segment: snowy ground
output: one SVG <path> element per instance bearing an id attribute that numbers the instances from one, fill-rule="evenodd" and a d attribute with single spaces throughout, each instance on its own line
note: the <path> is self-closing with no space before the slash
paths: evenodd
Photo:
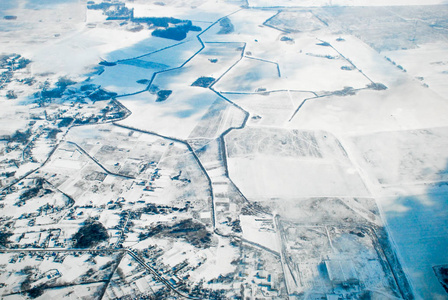
<path id="1" fill-rule="evenodd" d="M 441 0 L 421 1 L 286 0 L 210 1 L 124 1 L 107 9 L 87 9 L 87 1 L 63 0 L 54 1 L 6 0 L 0 3 L 1 76 L 0 81 L 0 185 L 0 231 L 10 242 L 0 252 L 0 292 L 5 299 L 16 299 L 20 293 L 32 297 L 35 286 L 46 290 L 40 298 L 91 298 L 150 297 L 171 299 L 188 296 L 199 298 L 294 298 L 293 292 L 304 293 L 311 299 L 335 296 L 391 298 L 443 299 L 447 297 L 432 268 L 447 263 L 447 194 L 448 171 L 447 38 L 448 10 Z M 150 35 L 158 26 L 133 19 L 108 19 L 104 13 L 125 8 L 133 10 L 133 18 L 174 17 L 200 27 L 179 41 Z M 89 219 L 103 225 L 109 237 L 85 250 L 73 249 L 72 238 Z M 343 289 L 323 268 L 350 272 L 351 288 Z M 32 61 L 21 69 L 13 52 Z M 107 101 L 97 99 L 102 92 Z"/>

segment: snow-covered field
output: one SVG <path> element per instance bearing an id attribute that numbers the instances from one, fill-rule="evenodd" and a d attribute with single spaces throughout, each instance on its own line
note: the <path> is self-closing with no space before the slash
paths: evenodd
<path id="1" fill-rule="evenodd" d="M 424 83 L 441 96 L 446 98 L 447 92 L 448 92 L 446 82 L 448 75 L 448 60 L 446 59 L 448 46 L 446 40 L 435 43 L 425 44 L 415 49 L 392 51 L 386 51 L 382 53 L 388 57 L 399 65 L 404 66 L 404 68 L 418 80 Z"/>
<path id="2" fill-rule="evenodd" d="M 249 6 L 254 7 L 303 7 L 326 6 L 390 6 L 394 6 L 423 5 L 430 5 L 445 4 L 445 1 L 441 0 L 429 0 L 424 2 L 417 0 L 394 0 L 390 1 L 382 0 L 371 1 L 367 0 L 306 0 L 298 2 L 293 0 L 280 0 L 273 3 L 269 1 L 265 0 L 248 0 Z"/>
<path id="3" fill-rule="evenodd" d="M 10 299 L 42 292 L 39 299 L 124 298 L 152 297 L 165 300 L 189 296 L 200 299 L 268 298 L 275 299 L 294 298 L 294 291 L 312 299 L 337 297 L 398 298 L 443 299 L 447 296 L 432 267 L 447 264 L 448 109 L 448 77 L 447 44 L 448 8 L 445 1 L 289 0 L 192 0 L 145 1 L 3 0 L 0 4 L 0 234 L 0 297 Z M 107 237 L 83 250 L 74 248 L 74 236 L 91 222 L 101 225 Z M 154 31 L 173 33 L 167 38 L 153 36 Z"/>

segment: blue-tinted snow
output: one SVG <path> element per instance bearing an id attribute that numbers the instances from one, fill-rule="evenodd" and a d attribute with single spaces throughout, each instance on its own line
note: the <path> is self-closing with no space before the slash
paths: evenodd
<path id="1" fill-rule="evenodd" d="M 29 0 L 26 5 L 25 8 L 30 9 L 46 9 L 51 8 L 55 5 L 59 4 L 72 3 L 78 2 L 78 0 Z M 6 0 L 1 0 L 1 1 L 5 1 Z"/>
<path id="2" fill-rule="evenodd" d="M 435 275 L 432 267 L 436 265 L 448 264 L 448 185 L 440 185 L 427 189 L 427 195 L 397 198 L 396 202 L 406 207 L 408 210 L 404 212 L 386 212 L 386 217 L 391 235 L 397 247 L 403 261 L 405 271 L 408 275 L 415 290 L 417 298 L 430 299 L 442 299 L 447 296 Z"/>

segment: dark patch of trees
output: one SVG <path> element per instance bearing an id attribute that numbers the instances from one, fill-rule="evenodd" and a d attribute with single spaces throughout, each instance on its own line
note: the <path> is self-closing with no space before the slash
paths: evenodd
<path id="1" fill-rule="evenodd" d="M 365 234 L 359 231 L 360 232 L 350 231 L 349 233 L 354 235 L 358 235 L 356 236 L 363 238 L 361 237 L 365 237 Z"/>
<path id="2" fill-rule="evenodd" d="M 44 189 L 43 186 L 44 180 L 41 178 L 39 178 L 35 180 L 35 186 L 26 190 L 19 196 L 19 200 L 23 202 L 35 197 L 42 191 L 42 195 L 45 195 L 54 192 L 49 189 Z"/>
<path id="3" fill-rule="evenodd" d="M 67 86 L 76 84 L 76 82 L 66 77 L 60 77 L 56 83 L 56 86 L 65 90 Z"/>
<path id="4" fill-rule="evenodd" d="M 174 27 L 170 27 L 165 29 L 158 29 L 153 31 L 152 34 L 154 36 L 169 39 L 175 40 L 179 41 L 185 39 L 189 31 L 199 31 L 203 30 L 200 27 L 192 25 L 191 21 L 186 22 L 188 23 L 182 25 L 178 25 Z"/>
<path id="5" fill-rule="evenodd" d="M 327 42 L 320 42 L 322 43 L 317 43 L 316 45 L 328 47 L 328 46 L 332 46 Z"/>
<path id="6" fill-rule="evenodd" d="M 44 285 L 40 285 L 33 288 L 28 291 L 28 296 L 33 299 L 34 299 L 44 294 L 45 287 Z"/>
<path id="7" fill-rule="evenodd" d="M 9 141 L 11 142 L 15 142 L 23 144 L 26 144 L 28 141 L 31 135 L 31 131 L 29 130 L 22 132 L 17 130 L 10 138 Z"/>
<path id="8" fill-rule="evenodd" d="M 58 128 L 65 127 L 66 127 L 71 124 L 74 119 L 70 117 L 65 117 L 60 120 L 58 124 Z"/>
<path id="9" fill-rule="evenodd" d="M 32 77 L 28 77 L 30 78 L 26 78 L 19 80 L 19 81 L 24 84 L 30 86 L 34 84 L 36 82 L 34 78 Z"/>
<path id="10" fill-rule="evenodd" d="M 71 239 L 75 240 L 74 248 L 88 248 L 93 246 L 101 242 L 108 240 L 109 236 L 106 229 L 103 224 L 97 221 L 90 219 L 88 219 L 75 235 Z"/>
<path id="11" fill-rule="evenodd" d="M 18 65 L 16 69 L 20 69 L 24 68 L 29 64 L 31 63 L 31 60 L 27 59 L 22 57 L 22 58 L 19 59 L 17 63 L 18 63 Z"/>
<path id="12" fill-rule="evenodd" d="M 91 124 L 96 123 L 99 121 L 98 117 L 88 117 L 90 118 L 82 119 L 75 119 L 74 124 L 79 125 Z"/>
<path id="13" fill-rule="evenodd" d="M 10 172 L 5 172 L 1 173 L 1 176 L 3 176 L 7 178 L 13 177 L 14 176 L 16 172 L 14 171 Z"/>
<path id="14" fill-rule="evenodd" d="M 132 21 L 138 23 L 145 23 L 159 28 L 153 31 L 152 34 L 153 36 L 175 40 L 181 40 L 185 39 L 189 31 L 199 31 L 203 30 L 198 26 L 194 26 L 190 20 L 182 20 L 170 17 L 150 17 L 146 18 L 133 18 Z M 170 25 L 176 25 L 171 27 Z"/>
<path id="15" fill-rule="evenodd" d="M 207 88 L 212 85 L 215 81 L 216 80 L 212 77 L 200 77 L 194 82 L 193 82 L 191 86 L 196 86 L 200 87 Z"/>
<path id="16" fill-rule="evenodd" d="M 280 41 L 283 41 L 288 42 L 293 41 L 293 39 L 287 36 L 282 36 L 280 39 Z"/>
<path id="17" fill-rule="evenodd" d="M 31 60 L 21 57 L 21 55 L 17 54 L 7 54 L 9 55 L 4 55 L 0 57 L 0 67 L 6 69 L 10 71 L 16 70 L 24 68 L 30 63 L 31 63 Z"/>
<path id="18" fill-rule="evenodd" d="M 372 83 L 367 86 L 367 87 L 372 89 L 375 90 L 386 90 L 387 88 L 388 87 L 381 83 Z"/>
<path id="19" fill-rule="evenodd" d="M 13 90 L 9 90 L 8 92 L 7 90 L 6 98 L 9 100 L 16 99 L 17 97 L 17 96 Z"/>
<path id="20" fill-rule="evenodd" d="M 128 9 L 125 5 L 119 4 L 117 4 L 115 10 L 109 10 L 105 11 L 105 13 L 108 17 L 107 20 L 125 20 L 132 19 L 133 15 L 133 9 Z"/>
<path id="21" fill-rule="evenodd" d="M 113 62 L 102 61 L 98 64 L 105 66 L 114 66 L 117 64 Z"/>
<path id="22" fill-rule="evenodd" d="M 81 91 L 91 91 L 95 90 L 98 86 L 93 84 L 84 84 L 86 85 L 82 85 L 80 88 Z"/>
<path id="23" fill-rule="evenodd" d="M 442 285 L 446 292 L 448 293 L 448 266 L 435 266 L 437 267 L 433 267 L 434 273 L 435 271 L 437 278 L 438 276 L 439 281 Z"/>
<path id="24" fill-rule="evenodd" d="M 242 230 L 240 223 L 240 220 L 236 220 L 234 221 L 229 224 L 232 228 L 232 231 L 239 233 L 243 231 Z"/>
<path id="25" fill-rule="evenodd" d="M 150 80 L 146 79 L 142 79 L 135 81 L 140 84 L 148 85 L 150 82 Z"/>
<path id="26" fill-rule="evenodd" d="M 97 4 L 96 5 L 93 1 L 89 1 L 87 7 L 88 9 L 95 10 L 103 10 L 103 14 L 104 14 L 108 16 L 107 20 L 123 20 L 132 19 L 133 15 L 133 9 L 128 9 L 123 2 L 118 2 L 112 3 L 108 2 L 104 2 Z"/>
<path id="27" fill-rule="evenodd" d="M 96 5 L 93 1 L 89 1 L 87 7 L 88 9 L 95 10 L 105 10 L 115 5 L 112 3 L 104 2 L 97 4 Z"/>
<path id="28" fill-rule="evenodd" d="M 149 203 L 151 204 L 147 204 L 142 210 L 143 213 L 150 214 L 163 214 L 165 215 L 169 213 L 176 212 L 183 212 L 188 210 L 188 203 L 185 207 L 181 208 L 168 206 L 158 205 L 156 206 L 155 204 Z"/>
<path id="29" fill-rule="evenodd" d="M 89 95 L 88 97 L 93 101 L 109 100 L 117 95 L 117 93 L 111 92 L 106 91 L 102 89 L 99 89 Z"/>
<path id="30" fill-rule="evenodd" d="M 210 246 L 211 238 L 211 233 L 207 230 L 205 225 L 201 223 L 197 222 L 192 219 L 187 219 L 179 221 L 171 226 L 163 224 L 159 224 L 153 227 L 148 231 L 144 233 L 140 233 L 139 238 L 141 240 L 158 235 L 176 238 L 181 238 L 185 240 L 194 246 L 200 248 L 206 248 Z"/>
<path id="31" fill-rule="evenodd" d="M 50 129 L 47 134 L 47 139 L 55 139 L 58 133 L 63 131 L 60 130 L 55 128 L 51 129 Z"/>
<path id="32" fill-rule="evenodd" d="M 161 102 L 166 100 L 172 93 L 172 91 L 170 90 L 161 90 L 157 92 L 157 97 L 156 102 Z"/>
<path id="33" fill-rule="evenodd" d="M 229 18 L 225 17 L 226 18 L 221 19 L 219 23 L 219 24 L 221 27 L 217 34 L 228 34 L 233 32 L 234 31 L 234 27 Z"/>
<path id="34" fill-rule="evenodd" d="M 5 247 L 9 242 L 9 237 L 10 237 L 14 234 L 10 232 L 0 232 L 0 246 L 1 246 Z"/>
<path id="35" fill-rule="evenodd" d="M 333 95 L 340 96 L 349 96 L 354 95 L 356 94 L 356 90 L 352 87 L 345 87 L 341 90 L 333 92 Z"/>
<path id="36" fill-rule="evenodd" d="M 440 269 L 440 273 L 443 277 L 442 280 L 444 284 L 448 286 L 448 268 L 442 268 Z M 446 286 L 445 289 L 447 292 L 448 294 L 448 289 Z"/>
<path id="37" fill-rule="evenodd" d="M 44 99 L 55 98 L 61 98 L 67 87 L 67 86 L 76 84 L 76 82 L 69 79 L 70 78 L 64 77 L 60 77 L 56 83 L 56 88 L 52 89 L 48 89 L 49 84 L 47 83 L 43 88 L 41 92 L 36 94 L 35 97 L 39 97 L 39 96 Z"/>
<path id="38" fill-rule="evenodd" d="M 61 98 L 64 91 L 64 89 L 60 88 L 54 88 L 56 89 L 51 89 L 49 90 L 45 89 L 40 92 L 40 97 L 43 98 L 47 99 L 50 98 Z"/>

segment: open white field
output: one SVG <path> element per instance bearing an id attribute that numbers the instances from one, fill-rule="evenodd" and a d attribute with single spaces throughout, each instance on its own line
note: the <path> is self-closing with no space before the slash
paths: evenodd
<path id="1" fill-rule="evenodd" d="M 274 228 L 273 219 L 270 218 L 264 219 L 253 216 L 244 215 L 240 217 L 241 225 L 243 233 L 243 238 L 252 242 L 258 244 L 275 251 L 279 253 L 281 251 L 280 246 L 277 240 L 277 234 Z"/>
<path id="2" fill-rule="evenodd" d="M 144 93 L 128 97 L 121 100 L 126 107 L 134 113 L 130 117 L 120 122 L 120 124 L 143 130 L 154 132 L 163 135 L 182 139 L 186 139 L 197 125 L 210 106 L 215 102 L 218 96 L 212 92 L 198 87 L 192 87 L 174 93 L 166 100 L 162 102 L 156 102 L 157 96 L 149 93 Z"/>
<path id="3" fill-rule="evenodd" d="M 209 109 L 203 116 L 191 133 L 188 138 L 190 139 L 209 138 L 215 138 L 217 137 L 230 128 L 235 128 L 240 127 L 243 123 L 245 118 L 245 114 L 242 110 L 235 106 L 230 104 L 221 98 L 218 98 L 210 107 Z"/>
<path id="4" fill-rule="evenodd" d="M 268 200 L 276 198 L 285 198 L 316 197 L 320 196 L 359 197 L 367 196 L 368 192 L 357 172 L 347 158 L 344 150 L 336 139 L 327 132 L 308 132 L 249 127 L 244 130 L 230 133 L 226 138 L 228 155 L 228 164 L 230 176 L 245 195 L 252 200 Z"/>
<path id="5" fill-rule="evenodd" d="M 262 8 L 264 7 L 268 8 L 270 7 L 274 8 L 281 7 L 304 7 L 327 6 L 391 6 L 397 6 L 401 5 L 405 6 L 412 5 L 420 5 L 423 3 L 418 0 L 394 0 L 390 1 L 382 0 L 371 2 L 373 1 L 365 0 L 356 1 L 354 0 L 307 0 L 298 2 L 293 0 L 280 0 L 273 3 L 268 0 L 248 0 L 249 6 Z M 442 0 L 428 0 L 423 4 L 430 5 L 443 4 L 446 2 Z"/>
<path id="6" fill-rule="evenodd" d="M 402 66 L 410 74 L 427 85 L 442 97 L 447 98 L 448 90 L 446 83 L 448 79 L 448 60 L 446 59 L 448 55 L 448 45 L 445 41 L 441 42 L 422 45 L 415 49 L 388 51 L 382 52 L 388 57 L 397 64 Z"/>
<path id="7" fill-rule="evenodd" d="M 1 136 L 14 134 L 17 130 L 22 131 L 25 129 L 29 121 L 28 107 L 18 107 L 13 103 L 5 100 L 1 100 L 0 103 L 2 107 L 2 112 L 0 122 L 0 134 Z"/>
<path id="8" fill-rule="evenodd" d="M 378 52 L 419 48 L 423 44 L 446 41 L 447 34 L 444 28 L 445 17 L 448 11 L 446 5 L 428 5 L 431 3 L 423 3 L 427 5 L 417 6 L 408 5 L 404 6 L 393 6 L 371 7 L 367 9 L 364 7 L 327 7 L 317 10 L 318 17 L 323 20 L 332 27 L 339 28 L 343 31 L 359 38 Z"/>
<path id="9" fill-rule="evenodd" d="M 239 92 L 254 92 L 260 88 L 265 88 L 269 90 L 278 89 L 275 84 L 279 76 L 277 65 L 271 62 L 262 61 L 245 57 L 239 64 L 228 73 L 226 77 L 216 84 L 216 90 L 224 92 L 232 91 Z"/>
<path id="10" fill-rule="evenodd" d="M 448 120 L 444 116 L 448 109 L 448 103 L 434 92 L 412 81 L 406 81 L 399 85 L 384 91 L 375 91 L 367 90 L 359 91 L 356 95 L 343 97 L 337 96 L 330 96 L 317 99 L 311 99 L 304 104 L 288 125 L 288 127 L 318 130 L 327 130 L 342 135 L 354 135 L 385 131 L 406 130 L 448 126 Z"/>
<path id="11" fill-rule="evenodd" d="M 224 93 L 224 96 L 232 101 L 250 113 L 251 117 L 248 121 L 248 125 L 272 126 L 279 127 L 283 127 L 289 124 L 288 122 L 296 109 L 306 98 L 314 97 L 314 94 L 307 92 L 283 91 L 267 93 L 269 92 L 246 93 Z"/>
<path id="12" fill-rule="evenodd" d="M 247 197 L 252 200 L 259 200 L 278 198 L 312 197 L 321 196 L 347 196 L 360 197 L 368 195 L 361 179 L 354 169 L 349 165 L 343 166 L 335 165 L 333 161 L 300 159 L 279 157 L 263 155 L 258 155 L 254 157 L 242 158 L 229 158 L 229 164 L 230 174 L 236 183 Z"/>
<path id="13" fill-rule="evenodd" d="M 399 191 L 403 189 L 402 193 L 406 193 L 406 186 L 418 184 L 428 184 L 436 182 L 443 182 L 448 180 L 448 175 L 446 170 L 448 157 L 446 150 L 448 143 L 448 128 L 444 127 L 415 130 L 388 132 L 383 132 L 352 137 L 353 143 L 364 160 L 359 163 L 371 174 L 377 179 L 379 184 L 386 188 L 395 188 Z M 373 139 L 377 143 L 371 143 Z M 383 168 L 387 165 L 387 169 Z"/>

